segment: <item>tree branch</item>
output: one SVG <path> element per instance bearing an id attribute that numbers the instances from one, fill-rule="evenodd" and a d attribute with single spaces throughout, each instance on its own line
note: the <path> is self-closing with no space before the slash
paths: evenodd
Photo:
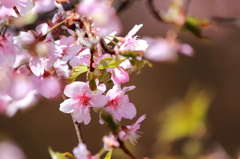
<path id="1" fill-rule="evenodd" d="M 117 139 L 120 145 L 119 148 L 123 150 L 122 151 L 126 154 L 132 159 L 137 159 L 127 148 L 124 144 L 123 140 L 122 142 L 118 137 Z"/>
<path id="2" fill-rule="evenodd" d="M 84 142 L 81 130 L 80 123 L 77 122 L 74 118 L 74 116 L 72 112 L 71 115 L 75 129 L 77 136 L 79 144 L 80 143 L 84 143 Z M 65 101 L 67 99 L 65 95 L 63 94 L 62 93 L 62 97 Z"/>
<path id="3" fill-rule="evenodd" d="M 73 121 L 77 136 L 79 143 L 84 143 L 83 136 L 82 135 L 80 123 L 79 123 L 76 121 L 75 120 L 72 112 L 71 115 Z"/>
<path id="4" fill-rule="evenodd" d="M 154 8 L 153 0 L 147 0 L 147 4 L 150 11 L 156 19 L 162 22 L 164 22 L 162 18 L 159 14 L 159 13 L 155 7 Z"/>

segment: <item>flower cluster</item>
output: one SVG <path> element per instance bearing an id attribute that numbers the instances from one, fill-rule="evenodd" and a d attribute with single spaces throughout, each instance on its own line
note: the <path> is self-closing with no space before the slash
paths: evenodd
<path id="1" fill-rule="evenodd" d="M 132 120 L 137 114 L 136 106 L 128 100 L 127 91 L 135 90 L 135 86 L 121 86 L 130 80 L 129 74 L 140 70 L 148 61 L 143 59 L 143 56 L 150 59 L 158 61 L 175 59 L 177 51 L 179 51 L 188 55 L 192 55 L 192 49 L 187 45 L 181 44 L 173 38 L 167 38 L 170 40 L 156 40 L 148 38 L 141 39 L 136 34 L 143 25 L 135 25 L 125 37 L 118 36 L 122 29 L 121 23 L 111 0 L 83 0 L 79 2 L 68 0 L 1 0 L 0 11 L 1 24 L 0 29 L 0 113 L 12 116 L 20 109 L 23 109 L 36 104 L 38 100 L 41 96 L 51 99 L 60 96 L 64 97 L 64 101 L 60 104 L 60 111 L 64 113 L 71 113 L 75 123 L 80 123 L 89 124 L 91 120 L 90 112 L 93 111 L 99 114 L 99 120 L 100 124 L 108 124 L 112 131 L 109 137 L 105 136 L 103 139 L 106 151 L 117 147 L 123 147 L 123 141 L 128 140 L 133 144 L 137 144 L 137 140 L 140 136 L 138 130 L 141 122 L 145 119 L 145 115 L 141 116 L 136 122 L 130 126 L 125 126 L 121 124 L 123 118 Z M 87 150 L 85 145 L 82 142 L 78 147 L 74 148 L 73 153 L 77 159 L 93 158 Z M 83 75 L 86 77 L 84 81 L 78 81 L 78 76 Z M 46 16 L 47 12 L 55 14 L 52 16 Z M 148 47 L 149 43 L 153 45 Z"/>

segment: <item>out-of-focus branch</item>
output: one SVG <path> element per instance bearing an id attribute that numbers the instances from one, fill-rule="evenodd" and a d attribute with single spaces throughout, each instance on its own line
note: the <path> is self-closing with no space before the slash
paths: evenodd
<path id="1" fill-rule="evenodd" d="M 102 38 L 100 41 L 100 42 L 102 49 L 107 53 L 111 54 L 115 54 L 115 51 L 107 47 L 106 44 Z"/>
<path id="2" fill-rule="evenodd" d="M 210 19 L 212 20 L 211 21 L 215 24 L 219 26 L 221 26 L 231 28 L 240 29 L 240 17 L 214 17 Z"/>
<path id="3" fill-rule="evenodd" d="M 137 159 L 127 148 L 124 144 L 123 140 L 122 142 L 119 138 L 117 139 L 120 145 L 119 148 L 123 150 L 122 151 L 126 154 L 132 159 Z"/>
<path id="4" fill-rule="evenodd" d="M 118 13 L 122 12 L 122 11 L 131 5 L 134 0 L 118 0 L 114 5 L 115 8 L 117 12 Z"/>
<path id="5" fill-rule="evenodd" d="M 191 1 L 192 0 L 185 0 L 185 7 L 184 12 L 187 13 L 188 12 Z"/>
<path id="6" fill-rule="evenodd" d="M 162 18 L 157 10 L 154 6 L 153 1 L 155 0 L 147 0 L 147 4 L 150 11 L 156 19 L 162 22 L 164 22 Z"/>

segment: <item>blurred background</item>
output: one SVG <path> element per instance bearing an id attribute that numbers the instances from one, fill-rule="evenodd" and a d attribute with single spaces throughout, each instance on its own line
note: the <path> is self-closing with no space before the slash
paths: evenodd
<path id="1" fill-rule="evenodd" d="M 153 62 L 153 68 L 144 67 L 139 75 L 134 73 L 130 77 L 130 82 L 124 85 L 128 86 L 135 85 L 136 89 L 128 93 L 131 102 L 134 103 L 138 111 L 134 121 L 136 121 L 141 115 L 146 114 L 147 118 L 142 122 L 140 131 L 144 133 L 136 146 L 126 145 L 140 158 L 147 157 L 157 159 L 180 159 L 184 158 L 195 159 L 225 159 L 238 158 L 240 151 L 240 45 L 240 19 L 236 16 L 240 16 L 240 2 L 236 0 L 225 1 L 221 0 L 192 0 L 189 6 L 188 13 L 202 18 L 225 17 L 236 17 L 234 21 L 223 23 L 215 23 L 211 26 L 203 29 L 203 35 L 209 37 L 211 40 L 200 39 L 188 32 L 181 32 L 178 38 L 181 42 L 190 44 L 194 49 L 195 53 L 195 57 L 189 57 L 179 54 L 178 62 Z M 53 101 L 48 101 L 44 99 L 36 106 L 30 109 L 19 112 L 13 117 L 0 116 L 0 132 L 2 139 L 8 139 L 16 143 L 23 151 L 28 159 L 45 159 L 50 158 L 48 151 L 48 146 L 52 147 L 53 150 L 61 152 L 72 152 L 72 149 L 77 146 L 77 139 L 71 117 L 72 116 L 59 112 L 59 105 L 63 100 L 60 98 Z M 132 27 L 136 24 L 143 24 L 143 26 L 137 34 L 141 37 L 147 36 L 164 38 L 171 25 L 162 23 L 153 18 L 148 9 L 144 0 L 135 0 L 129 8 L 120 13 L 120 17 L 125 31 L 120 35 L 125 36 Z M 108 128 L 104 125 L 100 125 L 98 121 L 98 115 L 92 112 L 92 119 L 90 124 L 86 126 L 82 124 L 82 130 L 85 141 L 89 150 L 94 154 L 98 152 L 102 146 L 102 137 L 109 134 Z M 165 12 L 170 0 L 155 0 L 155 5 L 160 11 Z M 120 153 L 120 150 L 113 150 L 114 158 L 128 158 L 128 156 Z M 125 120 L 124 123 L 132 125 L 132 121 Z"/>

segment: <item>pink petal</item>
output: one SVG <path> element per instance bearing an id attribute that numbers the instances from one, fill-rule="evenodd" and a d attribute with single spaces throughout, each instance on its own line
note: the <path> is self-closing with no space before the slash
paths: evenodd
<path id="1" fill-rule="evenodd" d="M 77 105 L 77 101 L 75 100 L 70 99 L 66 99 L 65 101 L 60 104 L 60 106 L 59 110 L 65 113 L 72 113 L 74 109 L 74 107 L 78 106 Z"/>
<path id="2" fill-rule="evenodd" d="M 68 97 L 74 97 L 76 95 L 81 95 L 82 93 L 82 88 L 85 87 L 86 83 L 78 81 L 76 82 L 74 82 L 70 84 L 66 85 L 65 89 L 64 90 L 64 94 Z"/>
<path id="3" fill-rule="evenodd" d="M 131 103 L 130 103 L 124 108 L 126 109 L 122 112 L 123 114 L 121 115 L 125 118 L 129 119 L 133 119 L 136 115 L 136 110 L 135 106 Z"/>

